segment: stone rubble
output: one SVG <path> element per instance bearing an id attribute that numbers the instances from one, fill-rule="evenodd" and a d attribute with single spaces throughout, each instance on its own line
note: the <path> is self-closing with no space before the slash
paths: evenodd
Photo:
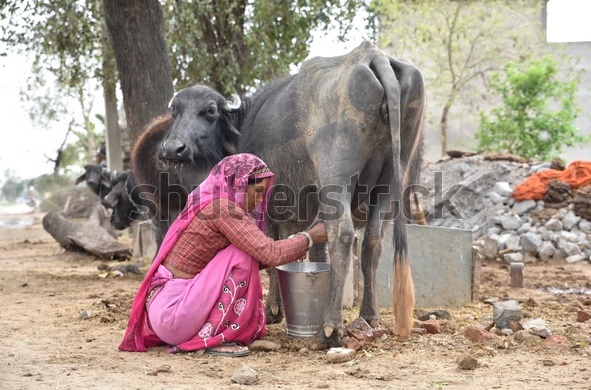
<path id="1" fill-rule="evenodd" d="M 427 218 L 429 226 L 451 227 L 472 230 L 475 245 L 486 259 L 495 259 L 509 263 L 515 262 L 542 261 L 591 262 L 591 222 L 577 214 L 575 204 L 571 202 L 551 203 L 529 200 L 518 202 L 511 198 L 514 188 L 534 173 L 549 168 L 549 162 L 533 165 L 502 160 L 488 161 L 481 155 L 449 159 L 427 165 L 421 173 L 421 185 L 428 188 L 429 194 L 421 198 L 421 207 L 429 214 Z"/>

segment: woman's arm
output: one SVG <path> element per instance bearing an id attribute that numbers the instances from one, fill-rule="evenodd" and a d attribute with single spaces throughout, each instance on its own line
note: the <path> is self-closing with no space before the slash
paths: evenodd
<path id="1" fill-rule="evenodd" d="M 297 235 L 289 239 L 275 241 L 271 238 L 267 237 L 256 225 L 254 221 L 236 204 L 226 199 L 220 199 L 219 217 L 214 220 L 215 227 L 229 239 L 232 244 L 246 252 L 263 264 L 267 266 L 277 266 L 305 258 L 309 242 L 305 235 Z"/>

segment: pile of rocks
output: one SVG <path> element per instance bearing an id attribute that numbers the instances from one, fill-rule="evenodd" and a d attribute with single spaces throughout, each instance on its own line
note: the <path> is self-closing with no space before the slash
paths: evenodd
<path id="1" fill-rule="evenodd" d="M 508 263 L 521 262 L 564 260 L 568 262 L 591 261 L 591 222 L 577 214 L 578 210 L 573 203 L 566 202 L 556 203 L 529 200 L 518 202 L 511 198 L 514 188 L 533 173 L 550 167 L 550 163 L 530 164 L 513 160 L 491 160 L 482 154 L 468 157 L 448 159 L 426 166 L 421 175 L 421 184 L 429 190 L 429 195 L 421 198 L 421 205 L 428 214 L 428 225 L 433 226 L 455 227 L 472 230 L 475 243 L 484 257 L 491 259 L 500 258 Z"/>

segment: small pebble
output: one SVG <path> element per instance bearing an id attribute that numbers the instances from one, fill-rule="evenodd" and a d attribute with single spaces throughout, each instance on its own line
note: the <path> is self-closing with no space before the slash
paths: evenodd
<path id="1" fill-rule="evenodd" d="M 240 384 L 241 385 L 252 385 L 259 382 L 258 373 L 248 365 L 244 364 L 232 377 L 231 382 Z"/>
<path id="2" fill-rule="evenodd" d="M 266 352 L 279 350 L 281 347 L 280 345 L 274 342 L 266 340 L 255 340 L 249 345 L 249 349 L 253 351 L 262 351 Z"/>
<path id="3" fill-rule="evenodd" d="M 79 317 L 81 319 L 88 319 L 92 317 L 92 312 L 88 310 L 84 310 L 80 312 Z"/>
<path id="4" fill-rule="evenodd" d="M 330 348 L 326 355 L 327 362 L 332 363 L 341 363 L 353 360 L 356 356 L 356 352 L 351 349 L 339 347 L 335 348 Z"/>
<path id="5" fill-rule="evenodd" d="M 464 354 L 459 357 L 457 361 L 459 369 L 460 368 L 466 370 L 472 370 L 476 369 L 478 365 L 478 361 L 475 358 L 468 354 Z"/>
<path id="6" fill-rule="evenodd" d="M 163 365 L 156 368 L 157 373 L 158 372 L 170 372 L 171 370 L 171 366 L 169 365 Z"/>

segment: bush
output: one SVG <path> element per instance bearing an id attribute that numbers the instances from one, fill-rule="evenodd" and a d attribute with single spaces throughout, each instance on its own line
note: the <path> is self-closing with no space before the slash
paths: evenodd
<path id="1" fill-rule="evenodd" d="M 557 80 L 557 68 L 553 59 L 545 58 L 531 64 L 524 72 L 513 62 L 506 64 L 504 72 L 494 74 L 491 89 L 502 97 L 503 106 L 492 110 L 489 117 L 481 112 L 481 123 L 477 134 L 480 150 L 506 152 L 529 158 L 548 160 L 557 157 L 563 147 L 585 142 L 587 137 L 580 136 L 574 122 L 580 110 L 575 102 L 575 93 L 578 87 L 578 80 L 564 82 Z"/>

